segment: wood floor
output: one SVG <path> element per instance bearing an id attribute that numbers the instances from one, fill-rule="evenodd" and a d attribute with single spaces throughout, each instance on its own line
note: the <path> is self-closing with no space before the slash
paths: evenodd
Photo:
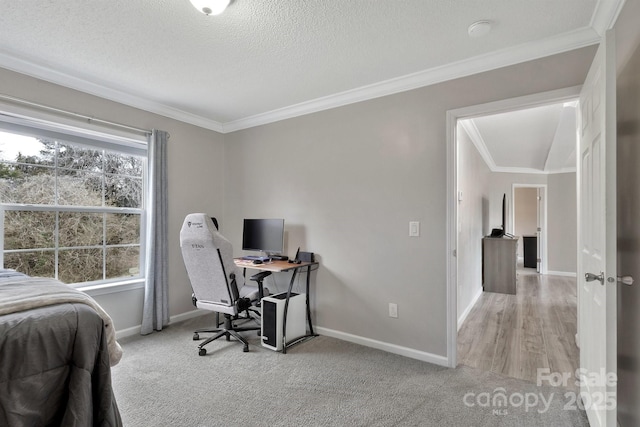
<path id="1" fill-rule="evenodd" d="M 579 366 L 579 351 L 575 343 L 577 319 L 576 296 L 576 279 L 569 277 L 540 275 L 523 270 L 518 270 L 517 290 L 515 295 L 484 292 L 471 311 L 458 333 L 458 363 L 520 379 L 537 382 L 537 368 L 549 368 L 551 373 L 567 373 L 571 375 L 566 387 L 575 389 L 573 374 Z"/>

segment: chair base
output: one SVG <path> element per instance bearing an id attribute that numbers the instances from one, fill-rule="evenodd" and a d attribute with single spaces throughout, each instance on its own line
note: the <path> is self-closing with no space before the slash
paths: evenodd
<path id="1" fill-rule="evenodd" d="M 243 319 L 250 320 L 260 320 L 261 316 L 261 309 L 259 301 L 256 304 L 249 307 L 245 310 L 246 314 L 246 317 L 240 317 L 236 315 L 232 317 L 232 320 L 239 320 Z M 216 321 L 216 328 L 222 324 L 220 321 L 220 313 L 216 311 L 215 315 Z M 213 332 L 210 330 L 201 330 L 201 332 Z M 254 319 L 250 318 L 252 313 L 256 318 Z"/>
<path id="2" fill-rule="evenodd" d="M 224 336 L 228 342 L 230 341 L 232 336 L 237 340 L 243 344 L 243 352 L 249 352 L 249 345 L 246 339 L 239 334 L 239 332 L 248 331 L 259 331 L 261 326 L 247 327 L 240 327 L 232 325 L 232 319 L 231 315 L 225 314 L 224 327 L 208 328 L 199 329 L 194 331 L 193 340 L 199 340 L 200 338 L 199 333 L 214 333 L 215 335 L 206 339 L 205 341 L 198 345 L 199 356 L 203 356 L 206 355 L 206 350 L 204 346 L 217 339 Z"/>

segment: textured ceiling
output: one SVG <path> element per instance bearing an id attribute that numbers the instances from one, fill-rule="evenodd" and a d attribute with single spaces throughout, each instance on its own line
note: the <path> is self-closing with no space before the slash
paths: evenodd
<path id="1" fill-rule="evenodd" d="M 214 17 L 201 14 L 186 0 L 22 0 L 0 2 L 0 66 L 215 130 L 225 132 L 403 90 L 596 43 L 601 33 L 613 22 L 623 0 L 263 0 L 235 0 L 223 14 Z M 483 38 L 468 38 L 467 26 L 480 19 L 492 21 L 493 31 Z"/>

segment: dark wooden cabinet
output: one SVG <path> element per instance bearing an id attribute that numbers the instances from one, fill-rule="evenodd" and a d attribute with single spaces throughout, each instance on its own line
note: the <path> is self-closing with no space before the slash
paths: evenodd
<path id="1" fill-rule="evenodd" d="M 537 268 L 537 236 L 523 236 L 523 244 L 524 268 Z"/>
<path id="2" fill-rule="evenodd" d="M 516 294 L 516 277 L 517 247 L 518 239 L 505 237 L 495 238 L 486 236 L 483 240 L 483 253 L 484 291 L 511 294 Z"/>

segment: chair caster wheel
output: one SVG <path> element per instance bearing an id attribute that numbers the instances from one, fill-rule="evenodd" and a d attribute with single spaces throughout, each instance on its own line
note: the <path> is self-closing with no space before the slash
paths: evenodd
<path id="1" fill-rule="evenodd" d="M 246 346 L 243 348 L 243 352 L 249 352 L 249 350 L 248 346 Z"/>
<path id="2" fill-rule="evenodd" d="M 205 356 L 207 352 L 205 348 L 200 348 L 199 351 L 199 356 Z"/>
<path id="3" fill-rule="evenodd" d="M 200 338 L 198 333 L 194 333 L 193 338 L 194 341 L 197 340 L 201 339 Z"/>

